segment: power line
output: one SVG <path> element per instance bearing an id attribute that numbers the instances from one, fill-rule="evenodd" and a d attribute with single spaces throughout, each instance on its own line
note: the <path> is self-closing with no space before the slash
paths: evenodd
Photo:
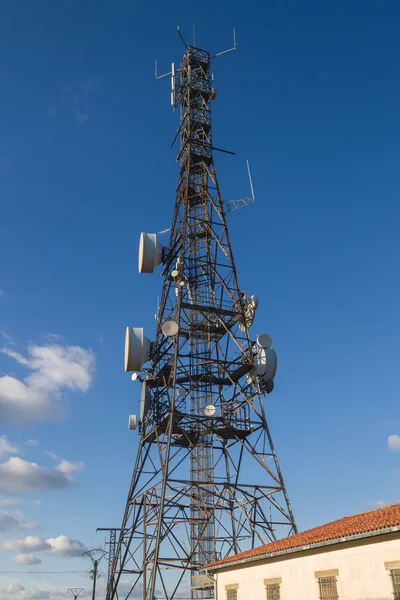
<path id="1" fill-rule="evenodd" d="M 87 571 L 35 571 L 0 571 L 0 575 L 3 574 L 20 574 L 18 575 L 27 574 L 87 574 Z"/>
<path id="2" fill-rule="evenodd" d="M 88 543 L 87 542 L 86 547 L 90 547 L 91 543 L 92 543 L 93 539 L 96 535 L 97 533 L 97 529 L 96 529 Z"/>

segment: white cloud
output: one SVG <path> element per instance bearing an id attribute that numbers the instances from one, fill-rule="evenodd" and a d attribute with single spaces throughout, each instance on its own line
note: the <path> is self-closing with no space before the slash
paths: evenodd
<path id="1" fill-rule="evenodd" d="M 6 591 L 9 593 L 15 593 L 21 591 L 23 591 L 25 588 L 21 585 L 11 583 L 7 586 Z"/>
<path id="2" fill-rule="evenodd" d="M 66 84 L 62 83 L 61 86 L 61 91 L 64 103 L 77 122 L 81 124 L 87 121 L 89 117 L 89 113 L 92 103 L 92 98 L 102 93 L 103 87 L 100 80 L 95 78 L 87 78 L 80 81 L 73 81 Z"/>
<path id="3" fill-rule="evenodd" d="M 4 330 L 0 330 L 0 335 L 10 344 L 15 345 L 16 343 L 13 337 L 5 331 Z"/>
<path id="4" fill-rule="evenodd" d="M 42 467 L 36 463 L 26 461 L 17 457 L 12 457 L 0 464 L 0 491 L 10 493 L 21 493 L 33 491 L 47 491 L 51 490 L 64 489 L 75 485 L 74 474 L 81 470 L 84 466 L 82 462 L 75 464 L 63 461 L 58 465 L 52 468 Z"/>
<path id="5" fill-rule="evenodd" d="M 45 454 L 50 458 L 55 461 L 56 461 L 60 460 L 59 456 L 55 453 L 51 451 L 45 451 Z"/>
<path id="6" fill-rule="evenodd" d="M 22 585 L 14 583 L 9 583 L 6 589 L 0 587 L 0 600 L 64 600 L 72 597 L 65 588 L 46 587 L 46 589 L 26 588 Z M 139 584 L 132 590 L 133 581 L 128 579 L 121 579 L 119 583 L 120 597 L 129 595 L 130 599 L 143 598 L 143 587 Z M 103 598 L 106 594 L 106 586 L 104 580 L 100 579 L 97 585 L 97 592 L 96 596 Z M 178 595 L 178 597 L 187 598 L 189 594 L 189 590 L 184 587 Z M 87 590 L 86 595 L 79 596 L 85 598 L 92 595 Z M 162 595 L 162 591 L 156 590 L 157 597 Z"/>
<path id="7" fill-rule="evenodd" d="M 50 600 L 65 600 L 65 598 L 71 599 L 72 598 L 70 594 L 64 589 L 52 589 L 49 591 L 50 595 Z M 85 592 L 87 593 L 79 597 L 83 600 L 88 597 L 88 592 Z M 97 591 L 97 587 L 96 585 L 96 589 Z M 105 595 L 102 596 L 105 597 Z"/>
<path id="8" fill-rule="evenodd" d="M 18 453 L 18 449 L 9 442 L 7 437 L 6 435 L 2 435 L 1 437 L 0 435 L 0 459 L 10 454 L 13 454 Z"/>
<path id="9" fill-rule="evenodd" d="M 30 368 L 33 372 L 26 380 L 29 385 L 36 389 L 52 392 L 57 391 L 60 387 L 64 386 L 74 390 L 77 389 L 84 391 L 88 389 L 91 383 L 91 375 L 94 365 L 94 356 L 92 352 L 76 346 L 63 347 L 59 345 L 52 345 L 48 346 L 30 346 L 28 353 L 31 357 L 27 358 L 16 352 L 8 349 L 2 349 L 3 353 L 17 360 L 21 364 Z"/>
<path id="10" fill-rule="evenodd" d="M 400 436 L 396 434 L 393 434 L 388 436 L 388 449 L 394 452 L 400 452 Z"/>
<path id="11" fill-rule="evenodd" d="M 51 334 L 47 334 L 47 336 L 46 336 L 49 340 L 53 342 L 57 341 L 58 342 L 63 340 L 64 338 L 64 336 L 58 334 L 50 333 Z"/>
<path id="12" fill-rule="evenodd" d="M 17 505 L 21 504 L 22 500 L 20 498 L 12 497 L 0 497 L 0 506 L 10 506 Z"/>
<path id="13" fill-rule="evenodd" d="M 13 552 L 20 554 L 27 554 L 35 552 L 49 551 L 51 547 L 44 539 L 36 536 L 28 536 L 24 538 L 22 537 L 16 537 L 4 538 L 0 540 L 0 551 Z"/>
<path id="14" fill-rule="evenodd" d="M 372 510 L 373 509 L 381 508 L 389 505 L 389 502 L 388 502 L 384 500 L 376 500 L 378 501 L 375 501 L 367 502 L 365 506 Z"/>
<path id="15" fill-rule="evenodd" d="M 0 513 L 0 530 L 3 531 L 9 529 L 18 528 L 18 520 L 6 513 Z"/>
<path id="16" fill-rule="evenodd" d="M 60 401 L 63 388 L 85 392 L 90 387 L 95 366 L 95 356 L 93 352 L 77 346 L 49 345 L 45 346 L 29 346 L 27 357 L 9 348 L 4 348 L 0 351 L 32 372 L 23 380 L 7 375 L 0 377 L 0 419 L 16 423 L 46 420 L 60 416 Z"/>
<path id="17" fill-rule="evenodd" d="M 21 585 L 10 583 L 6 589 L 0 589 L 0 600 L 61 600 L 67 597 L 66 590 L 61 590 L 41 590 L 34 588 L 26 588 Z"/>
<path id="18" fill-rule="evenodd" d="M 89 116 L 87 112 L 83 112 L 80 108 L 77 108 L 72 111 L 75 116 L 76 120 L 80 123 L 82 123 L 88 120 Z"/>
<path id="19" fill-rule="evenodd" d="M 23 600 L 49 600 L 50 598 L 50 594 L 48 591 L 44 590 L 40 590 L 33 588 L 25 588 L 25 589 L 22 596 Z"/>
<path id="20" fill-rule="evenodd" d="M 17 554 L 12 558 L 12 562 L 15 564 L 20 565 L 32 565 L 41 564 L 42 561 L 38 558 L 31 554 Z"/>
<path id="21" fill-rule="evenodd" d="M 22 585 L 15 583 L 9 583 L 6 588 L 0 588 L 0 600 L 64 600 L 68 598 L 71 600 L 72 596 L 67 592 L 66 588 L 47 587 L 47 589 L 26 588 Z M 105 596 L 105 588 L 100 579 L 97 588 L 101 597 Z"/>
<path id="22" fill-rule="evenodd" d="M 39 446 L 39 442 L 37 440 L 33 439 L 29 439 L 26 443 L 27 446 L 35 447 Z"/>
<path id="23" fill-rule="evenodd" d="M 68 461 L 64 460 L 61 460 L 61 462 L 54 469 L 59 471 L 65 475 L 67 476 L 71 476 L 76 473 L 82 470 L 85 466 L 83 462 L 81 461 L 76 463 L 72 463 Z"/>
<path id="24" fill-rule="evenodd" d="M 15 511 L 13 515 L 5 512 L 0 513 L 0 531 L 14 529 L 33 530 L 38 528 L 37 524 L 32 521 L 26 521 L 23 514 L 19 511 Z"/>
<path id="25" fill-rule="evenodd" d="M 51 552 L 53 554 L 62 557 L 67 557 L 82 556 L 82 554 L 86 549 L 83 543 L 78 540 L 70 540 L 67 536 L 61 535 L 56 538 L 50 538 L 46 540 L 46 543 L 50 545 L 52 549 Z"/>
<path id="26" fill-rule="evenodd" d="M 70 83 L 69 85 L 65 84 L 61 84 L 61 88 L 67 93 L 68 98 L 72 99 L 73 101 L 77 103 L 79 102 L 79 98 L 77 94 L 72 88 L 72 85 Z"/>
<path id="27" fill-rule="evenodd" d="M 4 538 L 0 539 L 0 551 L 5 552 L 11 552 L 15 554 L 12 560 L 16 564 L 37 564 L 40 560 L 33 554 L 43 553 L 49 556 L 64 557 L 80 557 L 87 547 L 81 541 L 71 539 L 63 535 L 57 537 L 45 539 L 37 536 L 15 537 Z M 30 562 L 33 558 L 36 562 Z"/>

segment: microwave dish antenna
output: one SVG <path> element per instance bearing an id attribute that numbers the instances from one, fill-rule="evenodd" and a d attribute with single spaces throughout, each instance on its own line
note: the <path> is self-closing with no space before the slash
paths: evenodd
<path id="1" fill-rule="evenodd" d="M 164 336 L 168 337 L 172 337 L 176 336 L 179 330 L 179 326 L 178 325 L 175 321 L 169 320 L 163 324 L 162 329 Z"/>
<path id="2" fill-rule="evenodd" d="M 150 358 L 150 341 L 144 334 L 143 328 L 128 327 L 126 328 L 124 362 L 124 367 L 126 372 L 141 371 L 142 367 Z"/>
<path id="3" fill-rule="evenodd" d="M 274 380 L 277 370 L 278 362 L 277 353 L 272 347 L 264 348 L 257 344 L 253 347 L 254 359 L 254 368 L 246 376 L 247 380 L 249 384 L 254 384 L 257 377 L 262 387 L 266 385 L 268 380 Z"/>
<path id="4" fill-rule="evenodd" d="M 250 298 L 250 301 L 255 310 L 257 308 L 259 304 L 259 300 L 258 296 L 254 295 L 253 294 Z"/>
<path id="5" fill-rule="evenodd" d="M 215 414 L 216 410 L 216 408 L 214 405 L 210 404 L 211 405 L 207 405 L 204 409 L 204 413 L 207 417 L 211 417 Z"/>
<path id="6" fill-rule="evenodd" d="M 154 269 L 162 262 L 162 245 L 158 242 L 156 234 L 142 232 L 140 236 L 138 259 L 138 267 L 139 273 L 153 273 Z"/>
<path id="7" fill-rule="evenodd" d="M 270 348 L 272 345 L 272 338 L 266 333 L 262 333 L 257 336 L 257 345 L 262 348 Z"/>

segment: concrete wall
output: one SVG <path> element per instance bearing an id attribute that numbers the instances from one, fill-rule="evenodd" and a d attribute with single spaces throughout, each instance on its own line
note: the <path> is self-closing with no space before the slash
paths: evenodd
<path id="1" fill-rule="evenodd" d="M 378 536 L 365 540 L 332 545 L 316 550 L 306 551 L 229 568 L 225 568 L 215 572 L 218 600 L 226 600 L 226 586 L 238 585 L 238 600 L 266 600 L 266 591 L 264 580 L 281 580 L 281 600 L 317 600 L 320 596 L 316 572 L 337 571 L 337 584 L 339 599 L 344 600 L 393 600 L 393 591 L 389 568 L 400 568 L 400 535 L 398 533 Z"/>

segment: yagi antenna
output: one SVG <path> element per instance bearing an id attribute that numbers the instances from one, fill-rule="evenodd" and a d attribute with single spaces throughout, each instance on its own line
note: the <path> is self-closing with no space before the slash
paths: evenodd
<path id="1" fill-rule="evenodd" d="M 227 208 L 227 212 L 231 212 L 243 209 L 249 205 L 255 203 L 255 197 L 253 185 L 250 168 L 248 159 L 246 160 L 247 170 L 248 172 L 249 182 L 251 193 L 251 197 L 247 197 L 237 200 L 230 200 L 224 202 Z"/>

